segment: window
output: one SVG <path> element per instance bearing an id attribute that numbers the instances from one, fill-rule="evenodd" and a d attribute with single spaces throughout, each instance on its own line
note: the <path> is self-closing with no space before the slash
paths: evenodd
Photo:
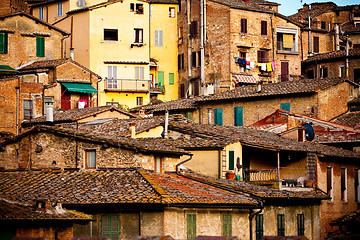
<path id="1" fill-rule="evenodd" d="M 325 21 L 321 21 L 321 29 L 324 29 L 325 31 L 326 27 L 326 22 Z"/>
<path id="2" fill-rule="evenodd" d="M 191 120 L 193 120 L 193 112 L 189 111 L 186 111 L 185 113 L 185 117 Z"/>
<path id="3" fill-rule="evenodd" d="M 281 103 L 280 105 L 280 109 L 288 111 L 290 111 L 290 103 Z"/>
<path id="4" fill-rule="evenodd" d="M 341 168 L 341 200 L 344 202 L 348 201 L 347 200 L 347 169 L 345 168 Z"/>
<path id="5" fill-rule="evenodd" d="M 104 40 L 107 41 L 118 41 L 118 29 L 104 29 Z"/>
<path id="6" fill-rule="evenodd" d="M 157 79 L 158 86 L 164 86 L 164 72 L 162 71 L 158 71 L 158 81 Z"/>
<path id="7" fill-rule="evenodd" d="M 333 197 L 333 171 L 332 167 L 327 167 L 327 193 L 332 199 Z"/>
<path id="8" fill-rule="evenodd" d="M 119 102 L 106 102 L 107 107 L 108 106 L 112 106 L 119 107 Z"/>
<path id="9" fill-rule="evenodd" d="M 295 35 L 293 34 L 281 33 L 277 33 L 277 50 L 284 51 L 296 51 L 296 42 Z"/>
<path id="10" fill-rule="evenodd" d="M 96 167 L 96 150 L 85 150 L 85 168 L 90 169 L 95 169 Z"/>
<path id="11" fill-rule="evenodd" d="M 154 45 L 157 47 L 162 47 L 163 45 L 163 31 L 161 30 L 155 30 L 154 35 Z"/>
<path id="12" fill-rule="evenodd" d="M 257 51 L 258 59 L 258 63 L 267 63 L 268 61 L 268 51 L 266 50 L 259 50 Z"/>
<path id="13" fill-rule="evenodd" d="M 174 83 L 174 73 L 169 73 L 169 85 L 173 85 Z"/>
<path id="14" fill-rule="evenodd" d="M 36 37 L 36 56 L 39 57 L 45 57 L 45 38 L 43 37 Z"/>
<path id="15" fill-rule="evenodd" d="M 180 98 L 184 98 L 185 96 L 185 86 L 186 85 L 182 84 L 180 86 Z"/>
<path id="16" fill-rule="evenodd" d="M 192 239 L 196 237 L 196 214 L 187 214 L 187 239 Z"/>
<path id="17" fill-rule="evenodd" d="M 138 97 L 137 96 L 136 101 L 137 106 L 143 105 L 143 97 Z"/>
<path id="18" fill-rule="evenodd" d="M 117 66 L 108 66 L 108 75 L 107 84 L 107 88 L 113 89 L 117 89 Z"/>
<path id="19" fill-rule="evenodd" d="M 261 21 L 261 35 L 267 35 L 267 21 Z"/>
<path id="20" fill-rule="evenodd" d="M 60 17 L 63 15 L 63 7 L 62 2 L 58 2 L 57 7 L 57 16 Z"/>
<path id="21" fill-rule="evenodd" d="M 232 236 L 232 215 L 230 214 L 223 214 L 223 236 Z"/>
<path id="22" fill-rule="evenodd" d="M 240 33 L 245 33 L 243 34 L 247 33 L 247 19 L 241 18 L 241 26 Z"/>
<path id="23" fill-rule="evenodd" d="M 328 76 L 328 68 L 326 67 L 320 66 L 320 78 L 327 78 Z"/>
<path id="24" fill-rule="evenodd" d="M 339 69 L 339 77 L 344 77 L 345 75 L 345 66 L 340 66 Z"/>
<path id="25" fill-rule="evenodd" d="M 256 240 L 260 240 L 263 236 L 264 232 L 263 227 L 263 214 L 256 214 L 255 217 L 255 221 L 256 229 L 255 227 L 256 235 Z"/>
<path id="26" fill-rule="evenodd" d="M 178 70 L 183 70 L 184 68 L 184 54 L 180 54 L 179 56 L 178 54 Z"/>
<path id="27" fill-rule="evenodd" d="M 199 50 L 197 53 L 197 67 L 200 67 L 201 65 L 201 53 Z"/>
<path id="28" fill-rule="evenodd" d="M 45 115 L 45 110 L 47 105 L 53 105 L 53 97 L 44 97 L 44 113 Z"/>
<path id="29" fill-rule="evenodd" d="M 143 43 L 143 29 L 134 29 L 134 43 Z"/>
<path id="30" fill-rule="evenodd" d="M 23 115 L 25 119 L 31 118 L 33 115 L 32 108 L 33 110 L 33 101 L 30 99 L 24 99 L 23 102 Z"/>
<path id="31" fill-rule="evenodd" d="M 196 80 L 197 81 L 193 81 L 191 84 L 193 85 L 193 95 L 195 96 L 199 96 L 200 92 L 200 86 L 199 88 L 200 84 L 200 81 Z"/>
<path id="32" fill-rule="evenodd" d="M 356 27 L 360 27 L 360 23 L 356 23 L 355 26 Z"/>
<path id="33" fill-rule="evenodd" d="M 175 7 L 169 7 L 169 17 L 174 18 L 175 18 Z"/>
<path id="34" fill-rule="evenodd" d="M 277 217 L 277 230 L 278 236 L 285 236 L 285 218 L 284 214 L 278 214 Z"/>
<path id="35" fill-rule="evenodd" d="M 234 151 L 229 151 L 229 170 L 234 170 L 235 163 L 234 162 L 235 158 L 234 155 Z"/>
<path id="36" fill-rule="evenodd" d="M 162 171 L 162 158 L 157 156 L 156 156 L 154 160 L 154 171 L 158 173 L 161 173 Z"/>
<path id="37" fill-rule="evenodd" d="M 144 10 L 143 9 L 143 4 L 138 3 L 134 4 L 135 3 L 130 3 L 130 12 L 136 12 L 136 14 L 143 14 Z"/>
<path id="38" fill-rule="evenodd" d="M 101 235 L 109 238 L 110 239 L 119 239 L 119 216 L 117 215 L 102 215 L 101 218 Z"/>
<path id="39" fill-rule="evenodd" d="M 319 37 L 314 36 L 313 39 L 313 52 L 315 53 L 319 53 Z"/>
<path id="40" fill-rule="evenodd" d="M 208 110 L 208 124 L 212 124 L 212 109 L 210 108 L 206 109 Z"/>
<path id="41" fill-rule="evenodd" d="M 243 126 L 243 107 L 234 107 L 234 126 Z"/>
<path id="42" fill-rule="evenodd" d="M 39 19 L 44 20 L 44 8 L 45 7 L 41 6 L 39 8 Z"/>
<path id="43" fill-rule="evenodd" d="M 4 53 L 4 54 L 8 53 L 8 33 L 0 33 L 0 53 Z"/>
<path id="44" fill-rule="evenodd" d="M 297 220 L 298 232 L 298 236 L 304 236 L 305 234 L 304 216 L 304 214 L 297 214 Z"/>
<path id="45" fill-rule="evenodd" d="M 130 12 L 134 12 L 135 10 L 135 4 L 134 3 L 130 3 Z"/>
<path id="46" fill-rule="evenodd" d="M 223 109 L 221 108 L 216 108 L 218 109 L 214 109 L 214 124 L 219 125 L 223 125 Z"/>
<path id="47" fill-rule="evenodd" d="M 360 191 L 359 180 L 359 173 L 360 173 L 359 169 L 355 169 L 354 172 L 354 176 L 355 192 L 355 202 L 360 202 L 359 199 L 360 201 L 360 197 L 359 195 Z"/>
<path id="48" fill-rule="evenodd" d="M 196 52 L 192 52 L 191 58 L 192 66 L 192 67 L 196 67 L 197 66 L 196 61 L 196 55 L 197 53 Z"/>
<path id="49" fill-rule="evenodd" d="M 144 67 L 135 67 L 135 79 L 144 79 Z"/>
<path id="50" fill-rule="evenodd" d="M 190 37 L 194 38 L 195 37 L 197 36 L 198 32 L 197 25 L 197 21 L 192 21 L 190 27 Z"/>
<path id="51" fill-rule="evenodd" d="M 314 79 L 314 70 L 308 70 L 307 73 L 307 78 L 312 79 Z"/>

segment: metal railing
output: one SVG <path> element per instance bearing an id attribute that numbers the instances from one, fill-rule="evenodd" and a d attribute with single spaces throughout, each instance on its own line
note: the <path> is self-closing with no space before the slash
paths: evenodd
<path id="1" fill-rule="evenodd" d="M 105 79 L 105 85 L 104 89 L 108 91 L 125 91 L 142 92 L 146 92 L 150 91 L 150 80 L 138 79 Z"/>

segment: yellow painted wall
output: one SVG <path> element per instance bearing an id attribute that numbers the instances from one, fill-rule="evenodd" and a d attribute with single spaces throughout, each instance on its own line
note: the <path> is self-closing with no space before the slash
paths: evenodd
<path id="1" fill-rule="evenodd" d="M 161 133 L 163 132 L 163 127 L 161 126 L 157 126 L 159 127 L 156 127 L 147 131 L 137 134 L 136 134 L 135 138 L 140 138 L 157 137 L 161 137 Z"/>
<path id="2" fill-rule="evenodd" d="M 177 50 L 178 46 L 177 39 L 177 5 L 171 4 L 151 4 L 150 29 L 150 57 L 158 60 L 157 65 L 157 71 L 160 71 L 164 72 L 164 76 L 165 94 L 159 94 L 157 98 L 163 101 L 167 101 L 174 100 L 178 98 L 178 91 L 177 58 Z M 155 46 L 154 42 L 155 38 L 155 30 L 163 30 L 163 47 Z M 169 84 L 169 73 L 174 73 L 174 84 L 172 85 Z M 169 17 L 169 8 L 171 7 L 175 8 L 175 17 Z M 154 76 L 157 82 L 158 73 L 154 73 Z"/>
<path id="3" fill-rule="evenodd" d="M 213 177 L 217 178 L 219 175 L 219 150 L 207 150 L 201 151 L 193 150 L 189 150 L 193 155 L 193 159 L 188 162 L 184 164 L 183 165 L 187 168 L 191 169 L 195 172 Z M 184 161 L 190 157 L 185 155 L 181 157 L 180 161 Z"/>
<path id="4" fill-rule="evenodd" d="M 52 24 L 56 21 L 66 16 L 66 13 L 70 10 L 69 8 L 70 4 L 69 1 L 63 1 L 62 4 L 62 15 L 60 16 L 57 15 L 57 11 L 58 3 L 50 3 L 46 5 L 43 6 L 44 10 L 44 21 L 48 22 L 48 23 Z M 33 13 L 31 14 L 39 18 L 39 8 L 41 7 L 35 7 L 37 8 L 33 8 Z"/>

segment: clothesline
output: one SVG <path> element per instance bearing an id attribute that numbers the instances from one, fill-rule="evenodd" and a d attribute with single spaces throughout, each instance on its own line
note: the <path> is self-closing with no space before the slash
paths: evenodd
<path id="1" fill-rule="evenodd" d="M 250 61 L 250 59 L 244 59 L 237 57 L 235 57 L 235 63 L 237 63 L 241 66 L 243 66 L 247 68 L 245 69 L 252 70 L 255 66 L 255 62 Z M 268 72 L 274 71 L 276 68 L 276 62 L 274 61 L 266 63 L 259 63 L 257 64 L 261 71 Z"/>

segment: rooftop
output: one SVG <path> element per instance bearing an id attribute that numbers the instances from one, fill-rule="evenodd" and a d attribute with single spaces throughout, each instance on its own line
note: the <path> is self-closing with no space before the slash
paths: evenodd
<path id="1" fill-rule="evenodd" d="M 157 103 L 155 104 L 151 103 L 147 105 L 139 106 L 131 109 L 130 111 L 133 112 L 137 112 L 143 109 L 148 112 L 161 112 L 167 110 L 171 111 L 172 110 L 192 110 L 197 108 L 196 99 L 194 98 L 182 98 L 184 99 L 179 99 L 170 101 Z"/>
<path id="2" fill-rule="evenodd" d="M 307 59 L 301 62 L 305 63 L 310 63 L 314 62 L 332 60 L 336 59 L 345 58 L 346 56 L 346 51 L 344 50 L 338 50 L 340 51 L 327 52 L 329 53 L 316 54 L 307 58 Z M 347 55 L 351 58 L 360 58 L 360 49 L 349 49 L 349 55 Z"/>

